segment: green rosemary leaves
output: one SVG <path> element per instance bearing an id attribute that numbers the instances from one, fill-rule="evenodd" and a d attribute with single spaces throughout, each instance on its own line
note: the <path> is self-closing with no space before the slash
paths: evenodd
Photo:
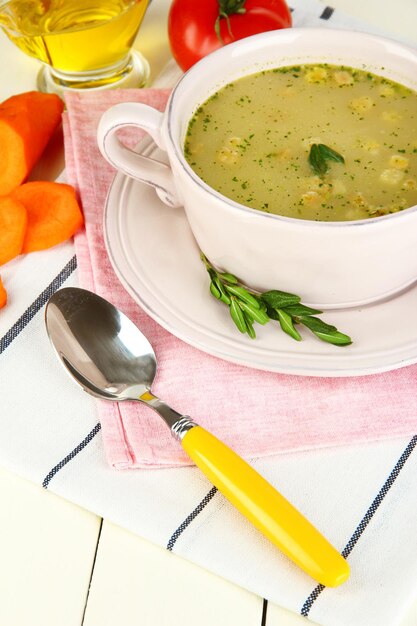
<path id="1" fill-rule="evenodd" d="M 338 331 L 336 327 L 326 323 L 316 316 L 323 312 L 301 304 L 300 296 L 277 290 L 272 290 L 259 294 L 242 285 L 233 274 L 217 271 L 204 254 L 200 254 L 211 280 L 210 285 L 210 292 L 215 298 L 228 306 L 231 318 L 240 332 L 248 334 L 252 339 L 256 338 L 254 323 L 264 325 L 271 320 L 277 321 L 283 331 L 299 342 L 302 338 L 295 325 L 301 325 L 307 328 L 319 339 L 338 346 L 345 346 L 352 343 L 350 337 Z"/>

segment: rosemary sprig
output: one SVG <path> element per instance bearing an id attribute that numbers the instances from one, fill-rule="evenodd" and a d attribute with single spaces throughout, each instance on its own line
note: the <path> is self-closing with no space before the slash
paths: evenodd
<path id="1" fill-rule="evenodd" d="M 203 253 L 200 254 L 211 280 L 210 285 L 210 292 L 215 298 L 228 306 L 231 318 L 240 332 L 248 334 L 253 340 L 257 337 L 253 326 L 255 322 L 264 325 L 271 320 L 277 321 L 284 332 L 299 342 L 302 338 L 295 325 L 301 325 L 307 328 L 320 340 L 339 346 L 345 346 L 352 343 L 351 337 L 338 331 L 336 327 L 326 323 L 316 316 L 323 312 L 302 304 L 300 296 L 277 290 L 273 290 L 261 293 L 256 292 L 243 285 L 236 276 L 227 272 L 218 272 Z"/>

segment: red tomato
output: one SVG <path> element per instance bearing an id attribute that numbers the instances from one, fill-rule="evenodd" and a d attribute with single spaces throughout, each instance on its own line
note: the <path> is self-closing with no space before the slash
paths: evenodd
<path id="1" fill-rule="evenodd" d="M 173 0 L 170 10 L 168 21 L 168 33 L 172 54 L 181 68 L 186 70 L 203 57 L 221 46 L 257 33 L 289 27 L 292 25 L 291 14 L 285 0 Z"/>

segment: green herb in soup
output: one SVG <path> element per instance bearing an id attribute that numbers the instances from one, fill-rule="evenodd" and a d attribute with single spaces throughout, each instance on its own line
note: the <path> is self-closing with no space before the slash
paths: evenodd
<path id="1" fill-rule="evenodd" d="M 417 204 L 417 93 L 396 83 L 368 72 L 347 67 L 323 64 L 285 67 L 249 75 L 225 86 L 198 108 L 188 126 L 184 150 L 187 161 L 204 181 L 225 196 L 252 208 L 285 216 L 311 220 L 332 221 L 364 219 L 393 213 Z"/>

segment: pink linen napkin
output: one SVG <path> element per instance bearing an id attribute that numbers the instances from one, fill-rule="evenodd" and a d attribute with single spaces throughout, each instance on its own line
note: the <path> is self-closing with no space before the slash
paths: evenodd
<path id="1" fill-rule="evenodd" d="M 417 432 L 417 365 L 383 374 L 340 379 L 292 376 L 260 371 L 230 363 L 203 353 L 173 336 L 144 313 L 123 288 L 113 271 L 103 241 L 102 216 L 106 195 L 115 172 L 99 153 L 96 140 L 96 131 L 99 118 L 106 109 L 119 102 L 128 101 L 142 102 L 163 110 L 169 95 L 169 90 L 141 89 L 66 95 L 67 112 L 64 117 L 65 153 L 68 179 L 79 191 L 85 217 L 86 229 L 75 237 L 80 283 L 114 303 L 130 317 L 146 335 L 154 348 L 158 359 L 158 374 L 153 391 L 180 412 L 191 416 L 246 458 L 272 455 L 283 451 L 298 450 L 412 435 Z M 190 461 L 158 416 L 144 406 L 134 403 L 98 402 L 107 459 L 116 468 L 163 467 L 187 465 Z M 140 138 L 140 133 L 126 132 L 123 140 L 133 147 Z"/>

